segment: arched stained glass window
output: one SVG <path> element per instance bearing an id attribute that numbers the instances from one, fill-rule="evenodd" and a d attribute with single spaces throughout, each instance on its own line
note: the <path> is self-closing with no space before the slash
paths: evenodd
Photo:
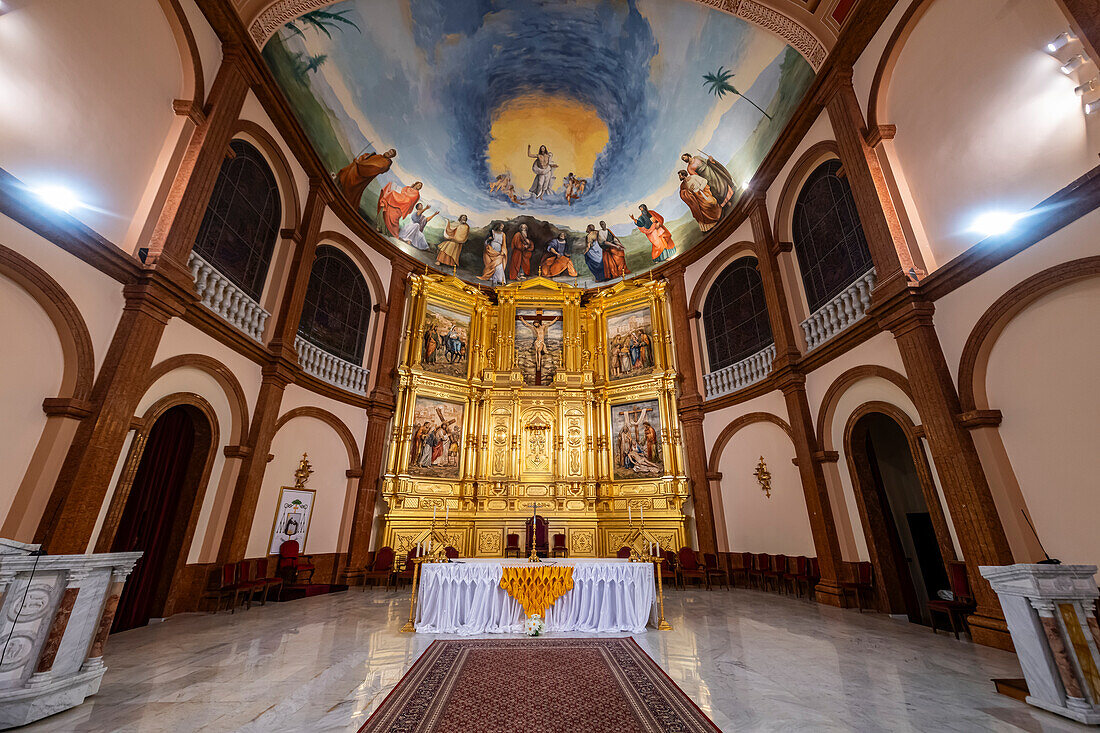
<path id="1" fill-rule="evenodd" d="M 810 174 L 802 188 L 795 203 L 792 228 L 794 247 L 800 268 L 810 312 L 816 311 L 872 267 L 872 261 L 847 179 L 840 176 L 841 162 L 835 159 L 823 163 Z"/>
<path id="2" fill-rule="evenodd" d="M 305 303 L 298 331 L 302 337 L 331 354 L 357 365 L 362 363 L 368 335 L 368 327 L 372 304 L 367 284 L 361 272 L 348 255 L 333 246 L 321 245 L 317 250 L 306 292 Z"/>
<path id="3" fill-rule="evenodd" d="M 281 207 L 275 176 L 259 151 L 244 140 L 232 140 L 229 147 L 233 154 L 224 159 L 193 250 L 256 301 L 260 299 L 280 227 Z"/>
<path id="4" fill-rule="evenodd" d="M 759 351 L 773 341 L 762 282 L 757 269 L 757 258 L 745 257 L 736 260 L 724 269 L 713 283 L 705 299 L 702 316 L 708 351 L 709 368 L 712 372 L 735 363 Z"/>

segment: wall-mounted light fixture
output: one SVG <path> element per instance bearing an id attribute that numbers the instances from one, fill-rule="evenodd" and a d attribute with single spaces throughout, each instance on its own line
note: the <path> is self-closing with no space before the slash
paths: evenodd
<path id="1" fill-rule="evenodd" d="M 762 455 L 754 472 L 754 475 L 759 483 L 767 498 L 770 498 L 771 484 L 771 476 Z"/>
<path id="2" fill-rule="evenodd" d="M 1047 52 L 1052 54 L 1056 53 L 1069 44 L 1077 40 L 1075 37 L 1068 32 L 1063 32 L 1054 38 L 1046 47 Z"/>
<path id="3" fill-rule="evenodd" d="M 45 203 L 53 208 L 63 212 L 68 212 L 75 208 L 80 207 L 82 204 L 72 192 L 64 187 L 51 185 L 34 189 L 34 193 Z"/>
<path id="4" fill-rule="evenodd" d="M 1100 99 L 1087 103 L 1086 103 L 1084 107 L 1086 114 L 1093 114 L 1100 111 Z"/>
<path id="5" fill-rule="evenodd" d="M 1097 88 L 1097 78 L 1094 78 L 1086 82 L 1075 87 L 1074 91 L 1079 96 L 1083 96 L 1096 90 Z"/>
<path id="6" fill-rule="evenodd" d="M 1082 66 L 1086 60 L 1082 54 L 1076 54 L 1068 59 L 1061 67 L 1061 71 L 1066 75 L 1070 75 Z"/>

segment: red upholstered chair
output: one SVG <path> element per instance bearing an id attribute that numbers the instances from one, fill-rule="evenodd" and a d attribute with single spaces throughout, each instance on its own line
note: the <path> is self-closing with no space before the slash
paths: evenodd
<path id="1" fill-rule="evenodd" d="M 224 599 L 227 603 L 227 609 L 233 612 L 239 595 L 239 588 L 237 584 L 237 564 L 230 563 L 222 566 L 211 574 L 209 586 L 203 594 L 203 599 L 211 599 L 215 601 L 212 613 L 217 613 Z"/>
<path id="2" fill-rule="evenodd" d="M 630 556 L 632 551 L 630 547 L 624 546 L 619 548 L 615 556 L 620 559 L 628 559 Z"/>
<path id="3" fill-rule="evenodd" d="M 276 589 L 276 600 L 281 599 L 283 580 L 277 577 L 268 576 L 268 558 L 265 557 L 255 560 L 255 570 L 254 579 L 263 583 L 263 595 L 261 601 L 261 605 L 265 605 L 269 594 L 272 589 Z"/>
<path id="4" fill-rule="evenodd" d="M 549 533 L 548 520 L 542 516 L 538 516 L 536 525 L 532 534 L 532 519 L 526 520 L 526 528 L 527 554 L 530 555 L 532 546 L 532 535 L 534 538 L 534 547 L 537 555 L 541 557 L 549 556 L 550 547 L 549 544 Z"/>
<path id="5" fill-rule="evenodd" d="M 403 568 L 394 573 L 395 586 L 398 587 L 406 583 L 411 584 L 415 570 L 415 565 L 414 561 L 418 554 L 418 547 L 412 546 L 408 553 Z"/>
<path id="6" fill-rule="evenodd" d="M 687 547 L 682 547 L 679 551 L 677 555 L 679 566 L 679 574 L 682 585 L 686 586 L 686 581 L 690 579 L 698 579 L 710 590 L 709 580 L 705 567 L 701 565 L 698 561 L 695 551 Z"/>
<path id="7" fill-rule="evenodd" d="M 307 576 L 301 581 L 307 584 L 311 582 L 315 567 L 310 556 L 300 554 L 299 543 L 295 540 L 289 540 L 280 544 L 277 570 L 279 575 L 289 584 L 299 583 L 299 573 L 307 573 Z"/>
<path id="8" fill-rule="evenodd" d="M 750 584 L 763 590 L 764 588 L 764 572 L 771 570 L 771 557 L 764 553 L 755 553 L 752 557 L 752 566 L 749 574 Z"/>
<path id="9" fill-rule="evenodd" d="M 808 559 L 804 556 L 798 556 L 793 559 L 793 565 L 789 564 L 789 568 L 787 572 L 783 574 L 783 580 L 785 587 L 789 587 L 792 593 L 797 596 L 801 596 L 800 588 L 803 583 L 808 585 L 809 579 L 808 573 L 809 563 Z"/>
<path id="10" fill-rule="evenodd" d="M 736 553 L 737 561 L 738 565 L 732 565 L 729 569 L 731 584 L 736 586 L 737 578 L 744 578 L 747 586 L 752 560 L 752 554 L 747 552 Z"/>
<path id="11" fill-rule="evenodd" d="M 506 545 L 504 551 L 504 556 L 507 557 L 512 556 L 519 557 L 521 553 L 520 542 L 520 535 L 512 533 L 507 535 L 506 540 Z"/>
<path id="12" fill-rule="evenodd" d="M 458 549 L 452 546 L 445 546 L 445 554 L 448 559 L 455 559 L 460 557 L 460 553 Z"/>
<path id="13" fill-rule="evenodd" d="M 871 598 L 870 604 L 872 608 L 874 603 L 873 594 L 873 565 L 869 562 L 858 562 L 856 566 L 856 578 L 852 581 L 842 581 L 840 584 L 843 594 L 854 593 L 861 614 L 864 608 L 863 599 L 865 593 Z"/>
<path id="14" fill-rule="evenodd" d="M 937 630 L 937 614 L 943 614 L 947 617 L 957 640 L 960 624 L 966 629 L 966 618 L 976 607 L 969 582 L 965 563 L 958 561 L 949 561 L 947 567 L 949 580 L 955 599 L 950 601 L 941 599 L 930 599 L 928 603 L 934 634 Z"/>
<path id="15" fill-rule="evenodd" d="M 728 590 L 730 587 L 730 581 L 728 572 L 720 566 L 718 554 L 710 553 L 705 553 L 704 559 L 708 588 L 712 583 L 712 579 L 718 579 Z"/>
<path id="16" fill-rule="evenodd" d="M 816 586 L 821 578 L 819 561 L 817 557 L 811 557 L 808 562 L 808 595 L 814 599 L 816 596 Z"/>
<path id="17" fill-rule="evenodd" d="M 551 555 L 554 557 L 568 557 L 569 553 L 566 543 L 566 535 L 563 533 L 557 533 L 553 535 L 553 543 L 551 551 Z"/>
<path id="18" fill-rule="evenodd" d="M 661 581 L 663 586 L 667 588 L 678 584 L 678 579 L 676 569 L 676 554 L 671 551 L 664 551 L 660 565 Z"/>
<path id="19" fill-rule="evenodd" d="M 771 556 L 771 563 L 769 569 L 763 571 L 763 579 L 766 590 L 769 584 L 774 584 L 776 592 L 781 591 L 781 579 L 784 573 L 788 572 L 787 557 L 782 554 Z"/>
<path id="20" fill-rule="evenodd" d="M 253 600 L 257 595 L 262 597 L 267 585 L 262 579 L 257 579 L 254 571 L 255 565 L 252 560 L 245 559 L 238 562 L 237 579 L 237 583 L 239 590 L 239 594 L 243 595 L 245 599 L 245 608 L 249 609 Z"/>
<path id="21" fill-rule="evenodd" d="M 393 549 L 388 546 L 384 546 L 378 550 L 372 563 L 366 567 L 364 574 L 364 585 L 368 580 L 383 581 L 389 587 L 393 579 L 393 575 L 395 555 Z"/>

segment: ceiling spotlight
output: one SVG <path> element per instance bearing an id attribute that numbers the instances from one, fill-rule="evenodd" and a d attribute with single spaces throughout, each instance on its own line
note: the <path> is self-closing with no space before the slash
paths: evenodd
<path id="1" fill-rule="evenodd" d="M 979 215 L 972 224 L 971 230 L 981 234 L 989 236 L 1003 234 L 1009 231 L 1022 216 L 1020 214 L 1002 211 L 991 211 Z"/>
<path id="2" fill-rule="evenodd" d="M 1077 39 L 1068 32 L 1063 32 L 1056 37 L 1049 43 L 1047 44 L 1046 49 L 1050 53 L 1056 53 L 1070 43 L 1071 43 Z"/>
<path id="3" fill-rule="evenodd" d="M 1071 74 L 1083 65 L 1086 59 L 1083 55 L 1077 54 L 1069 59 L 1061 66 L 1061 70 L 1064 74 L 1069 75 Z"/>
<path id="4" fill-rule="evenodd" d="M 742 187 L 746 190 L 750 188 L 752 181 L 751 179 L 745 179 L 742 183 Z"/>
<path id="5" fill-rule="evenodd" d="M 1097 88 L 1097 77 L 1076 87 L 1074 91 L 1078 96 L 1082 96 L 1093 91 Z"/>
<path id="6" fill-rule="evenodd" d="M 1086 103 L 1084 107 L 1086 114 L 1092 114 L 1100 111 L 1100 98 L 1091 102 Z"/>
<path id="7" fill-rule="evenodd" d="M 74 194 L 66 188 L 58 186 L 48 186 L 35 189 L 34 193 L 44 202 L 51 207 L 63 212 L 68 212 L 74 208 L 79 207 L 81 204 Z"/>

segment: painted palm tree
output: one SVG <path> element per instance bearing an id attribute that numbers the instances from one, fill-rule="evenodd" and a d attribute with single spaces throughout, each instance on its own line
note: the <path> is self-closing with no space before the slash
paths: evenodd
<path id="1" fill-rule="evenodd" d="M 335 11 L 317 10 L 306 13 L 292 21 L 286 23 L 285 28 L 292 33 L 300 36 L 304 35 L 304 28 L 311 28 L 331 39 L 331 29 L 342 30 L 349 26 L 361 32 L 355 22 L 345 17 L 350 9 Z"/>
<path id="2" fill-rule="evenodd" d="M 770 120 L 773 119 L 758 105 L 739 91 L 730 81 L 735 75 L 731 70 L 727 70 L 721 65 L 714 73 L 703 74 L 704 86 L 708 86 L 711 93 L 720 98 L 729 93 L 739 96 L 750 103 L 766 117 Z"/>

